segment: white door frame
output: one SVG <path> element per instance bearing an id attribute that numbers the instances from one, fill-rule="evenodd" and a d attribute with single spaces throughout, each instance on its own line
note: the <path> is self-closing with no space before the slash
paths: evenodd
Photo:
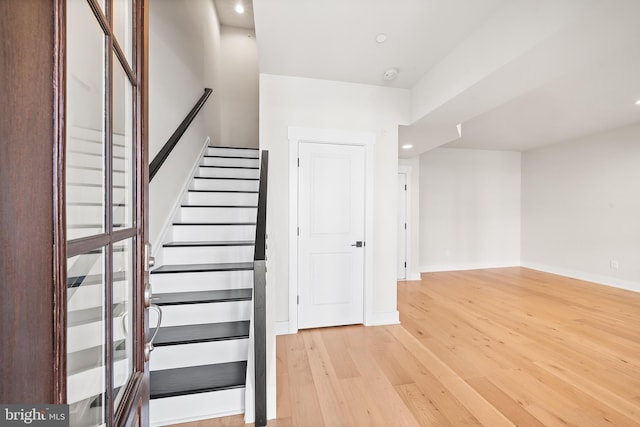
<path id="1" fill-rule="evenodd" d="M 340 145 L 357 145 L 365 147 L 365 242 L 364 267 L 364 325 L 369 324 L 373 319 L 373 252 L 374 248 L 373 227 L 373 191 L 374 175 L 373 166 L 374 162 L 373 149 L 376 139 L 375 132 L 362 132 L 331 129 L 292 127 L 288 127 L 289 149 L 289 299 L 289 333 L 297 333 L 298 327 L 297 297 L 298 293 L 298 181 L 298 150 L 300 142 L 324 143 Z"/>
<path id="2" fill-rule="evenodd" d="M 406 194 L 406 222 L 407 226 L 406 233 L 406 248 L 405 252 L 407 265 L 406 270 L 406 280 L 420 280 L 420 274 L 414 274 L 413 269 L 411 249 L 412 245 L 412 229 L 411 200 L 412 188 L 411 181 L 412 167 L 407 165 L 398 165 L 398 174 L 406 174 L 406 180 L 407 189 Z"/>

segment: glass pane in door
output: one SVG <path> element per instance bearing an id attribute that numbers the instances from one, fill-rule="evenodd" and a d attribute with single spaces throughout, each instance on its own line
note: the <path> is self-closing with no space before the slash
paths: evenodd
<path id="1" fill-rule="evenodd" d="M 113 223 L 114 230 L 132 227 L 133 223 L 133 164 L 134 156 L 133 133 L 133 88 L 122 66 L 114 54 L 113 91 Z"/>
<path id="2" fill-rule="evenodd" d="M 133 324 L 135 313 L 133 304 L 134 266 L 134 255 L 133 237 L 116 243 L 113 248 L 113 341 L 113 379 L 115 406 L 117 408 L 125 391 L 127 383 L 133 372 L 133 360 L 134 338 Z"/>
<path id="3" fill-rule="evenodd" d="M 114 34 L 119 45 L 123 51 L 130 66 L 132 64 L 133 38 L 133 0 L 113 0 L 113 24 Z"/>
<path id="4" fill-rule="evenodd" d="M 105 140 L 104 123 L 105 111 L 104 34 L 99 24 L 86 0 L 67 0 L 67 111 L 66 150 L 67 236 L 68 240 L 99 234 L 105 232 Z"/>
<path id="5" fill-rule="evenodd" d="M 105 423 L 105 408 L 106 376 L 105 357 L 106 349 L 105 296 L 105 247 L 67 259 L 67 401 L 70 406 L 70 426 L 81 426 L 100 425 Z"/>

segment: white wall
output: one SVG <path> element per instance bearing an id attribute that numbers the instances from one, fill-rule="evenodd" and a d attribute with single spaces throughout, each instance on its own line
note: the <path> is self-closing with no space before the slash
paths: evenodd
<path id="1" fill-rule="evenodd" d="M 185 7 L 183 2 L 168 0 L 154 0 L 149 3 L 149 154 L 150 163 L 202 94 L 205 87 L 213 88 L 214 92 L 153 180 L 150 184 L 150 231 L 149 240 L 156 249 L 160 242 L 160 234 L 183 187 L 202 147 L 209 135 L 214 142 L 220 138 L 220 96 L 216 94 L 220 86 L 220 31 L 217 16 L 212 0 L 189 0 L 189 7 Z"/>
<path id="2" fill-rule="evenodd" d="M 409 224 L 407 236 L 409 240 L 409 253 L 407 277 L 408 280 L 420 280 L 420 260 L 419 256 L 420 238 L 420 218 L 419 214 L 420 210 L 420 157 L 414 157 L 412 158 L 398 160 L 400 166 L 405 166 L 411 168 L 409 188 L 410 190 L 409 196 L 410 200 L 409 213 L 408 211 Z"/>
<path id="3" fill-rule="evenodd" d="M 640 125 L 635 125 L 523 153 L 522 174 L 522 265 L 568 276 L 640 291 Z M 619 269 L 611 269 L 611 260 L 619 262 Z"/>
<path id="4" fill-rule="evenodd" d="M 286 323 L 289 319 L 289 262 L 288 258 L 289 220 L 289 158 L 288 127 L 327 128 L 357 131 L 367 131 L 376 133 L 376 143 L 374 147 L 374 232 L 373 252 L 374 278 L 373 313 L 380 318 L 396 312 L 396 189 L 398 162 L 397 152 L 398 124 L 408 121 L 409 92 L 405 90 L 330 81 L 260 74 L 260 148 L 270 150 L 268 213 L 269 250 L 268 255 L 268 289 L 274 289 L 276 321 Z"/>
<path id="5" fill-rule="evenodd" d="M 258 147 L 258 87 L 259 79 L 257 49 L 255 35 L 255 31 L 236 27 L 221 26 L 221 47 L 223 60 L 221 66 L 222 83 L 221 88 L 222 99 L 221 112 L 221 146 Z"/>
<path id="6" fill-rule="evenodd" d="M 422 272 L 513 266 L 520 265 L 521 154 L 517 152 L 438 148 L 420 155 L 420 264 Z"/>

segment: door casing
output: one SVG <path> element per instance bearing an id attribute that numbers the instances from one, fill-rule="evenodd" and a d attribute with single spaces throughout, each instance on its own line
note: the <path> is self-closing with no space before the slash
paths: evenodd
<path id="1" fill-rule="evenodd" d="M 359 145 L 365 147 L 365 207 L 364 224 L 366 248 L 364 259 L 364 325 L 370 325 L 373 319 L 373 254 L 375 246 L 373 228 L 374 174 L 373 165 L 374 145 L 376 141 L 376 133 L 332 129 L 288 127 L 289 149 L 289 308 L 288 333 L 297 333 L 298 329 L 297 297 L 298 287 L 298 241 L 297 237 L 298 223 L 298 161 L 299 143 L 304 142 L 323 143 L 341 145 Z"/>

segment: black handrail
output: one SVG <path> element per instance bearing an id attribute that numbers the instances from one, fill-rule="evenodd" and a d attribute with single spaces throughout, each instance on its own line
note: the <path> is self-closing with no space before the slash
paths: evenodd
<path id="1" fill-rule="evenodd" d="M 203 94 L 185 118 L 176 129 L 169 139 L 151 162 L 149 168 L 149 181 L 151 181 L 176 145 L 191 123 L 207 100 L 213 90 L 210 88 L 205 88 Z"/>
<path id="2" fill-rule="evenodd" d="M 254 256 L 254 350 L 255 384 L 255 427 L 262 427 L 267 425 L 266 376 L 266 236 L 267 181 L 268 171 L 268 151 L 264 150 L 261 154 L 261 160 L 257 217 Z"/>

